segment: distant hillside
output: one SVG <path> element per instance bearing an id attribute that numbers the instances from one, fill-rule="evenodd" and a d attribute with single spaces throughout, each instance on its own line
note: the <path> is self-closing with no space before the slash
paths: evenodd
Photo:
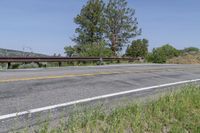
<path id="1" fill-rule="evenodd" d="M 0 57 L 9 57 L 7 56 L 12 57 L 24 57 L 24 56 L 28 57 L 32 56 L 33 57 L 46 57 L 47 55 L 35 53 L 29 52 L 25 52 L 16 50 L 4 49 L 0 48 Z"/>

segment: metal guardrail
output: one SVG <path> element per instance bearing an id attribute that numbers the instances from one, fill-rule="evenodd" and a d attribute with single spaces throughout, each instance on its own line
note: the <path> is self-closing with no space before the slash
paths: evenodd
<path id="1" fill-rule="evenodd" d="M 112 58 L 108 57 L 101 57 L 103 58 L 99 57 L 0 57 L 0 63 L 9 63 L 10 61 L 10 63 L 14 62 L 12 63 L 21 62 L 27 62 L 25 63 L 33 62 L 63 62 L 80 61 L 133 61 L 138 59 L 128 58 L 124 58 L 110 57 Z"/>
<path id="2" fill-rule="evenodd" d="M 0 63 L 5 63 L 9 64 L 7 66 L 8 69 L 11 68 L 11 64 L 14 63 L 30 63 L 34 62 L 38 64 L 39 66 L 39 63 L 44 62 L 58 62 L 59 66 L 63 65 L 62 64 L 62 62 L 82 62 L 95 61 L 99 61 L 100 63 L 104 61 L 119 61 L 117 62 L 124 61 L 135 61 L 140 59 L 133 58 L 129 58 L 125 57 L 121 58 L 113 57 L 0 57 Z"/>

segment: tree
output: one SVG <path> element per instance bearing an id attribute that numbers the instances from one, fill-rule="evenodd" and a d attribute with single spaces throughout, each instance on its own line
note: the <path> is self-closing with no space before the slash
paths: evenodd
<path id="1" fill-rule="evenodd" d="M 146 39 L 137 39 L 139 40 L 132 41 L 132 45 L 127 47 L 126 54 L 127 56 L 136 57 L 141 57 L 145 58 L 147 56 L 148 52 L 148 40 Z"/>
<path id="2" fill-rule="evenodd" d="M 134 17 L 135 13 L 135 10 L 132 9 L 127 7 L 127 1 L 125 0 L 109 0 L 107 7 L 106 7 L 104 12 L 105 16 L 105 28 L 106 38 L 108 38 L 109 44 L 114 55 L 115 54 L 116 56 L 116 52 L 120 51 L 124 45 L 125 44 L 129 41 L 129 39 L 138 35 L 142 32 L 141 31 L 140 28 L 138 31 L 138 24 L 137 19 L 138 18 Z"/>
<path id="3" fill-rule="evenodd" d="M 109 0 L 108 4 L 105 7 L 105 3 L 101 0 L 88 0 L 88 2 L 83 7 L 81 10 L 80 14 L 79 14 L 75 17 L 74 21 L 78 26 L 75 31 L 77 36 L 72 39 L 76 42 L 76 45 L 73 47 L 75 52 L 81 55 L 80 53 L 86 52 L 85 49 L 87 49 L 87 51 L 91 51 L 89 47 L 94 50 L 93 48 L 99 48 L 103 46 L 104 46 L 104 48 L 100 48 L 107 51 L 108 47 L 112 50 L 112 54 L 115 55 L 121 50 L 125 44 L 129 42 L 130 38 L 134 37 L 140 34 L 141 30 L 137 27 L 138 23 L 136 18 L 134 17 L 135 13 L 136 12 L 132 9 L 128 8 L 126 0 Z M 69 48 L 65 51 L 71 55 L 70 52 L 73 52 L 72 48 Z M 93 52 L 89 52 L 94 54 L 95 55 L 97 55 Z M 97 46 L 97 45 L 101 45 L 102 46 Z"/>
<path id="4" fill-rule="evenodd" d="M 182 51 L 185 53 L 195 52 L 199 52 L 199 48 L 193 47 L 190 47 L 186 48 Z"/>
<path id="5" fill-rule="evenodd" d="M 75 48 L 71 46 L 67 46 L 63 49 L 65 50 L 65 54 L 69 57 L 72 57 L 76 52 Z"/>
<path id="6" fill-rule="evenodd" d="M 106 48 L 105 43 L 100 43 L 97 45 L 87 44 L 82 47 L 81 48 L 81 52 L 80 50 L 79 56 L 86 57 L 110 57 L 112 56 L 112 52 L 109 47 L 107 47 Z"/>
<path id="7" fill-rule="evenodd" d="M 97 44 L 103 40 L 104 26 L 104 15 L 103 17 L 104 4 L 102 0 L 89 0 L 86 5 L 82 7 L 80 14 L 76 16 L 74 20 L 77 25 L 78 23 L 79 27 L 75 30 L 78 35 L 78 36 L 73 39 L 78 45 L 91 44 L 91 45 L 96 44 Z"/>
<path id="8" fill-rule="evenodd" d="M 158 48 L 154 48 L 150 58 L 153 63 L 165 63 L 167 60 L 168 59 L 179 56 L 180 54 L 180 53 L 177 49 L 172 46 L 168 44 L 164 45 L 163 46 Z"/>
<path id="9" fill-rule="evenodd" d="M 81 45 L 75 45 L 74 47 L 68 46 L 64 48 L 65 50 L 66 55 L 69 57 L 75 56 L 84 57 L 110 57 L 112 56 L 112 52 L 109 47 L 108 48 L 104 42 L 99 42 L 99 44 L 98 45 L 93 43 L 94 44 L 86 44 L 79 46 Z"/>
<path id="10" fill-rule="evenodd" d="M 165 51 L 163 51 L 159 48 L 154 48 L 152 53 L 148 55 L 150 56 L 148 58 L 150 59 L 148 60 L 154 63 L 165 63 L 167 61 L 167 57 L 164 52 Z"/>

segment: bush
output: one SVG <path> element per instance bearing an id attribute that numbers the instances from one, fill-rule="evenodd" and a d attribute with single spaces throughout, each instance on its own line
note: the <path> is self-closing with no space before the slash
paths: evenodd
<path id="1" fill-rule="evenodd" d="M 199 48 L 193 47 L 190 47 L 186 48 L 182 51 L 185 53 L 198 52 L 199 52 Z"/>
<path id="2" fill-rule="evenodd" d="M 23 69 L 32 68 L 38 68 L 39 67 L 38 64 L 34 63 L 30 63 L 26 64 L 22 64 L 18 66 L 19 69 Z"/>
<path id="3" fill-rule="evenodd" d="M 175 48 L 172 46 L 168 44 L 164 45 L 163 46 L 158 48 L 154 48 L 152 54 L 149 55 L 148 58 L 149 61 L 155 63 L 166 63 L 167 59 L 172 59 L 170 58 L 176 57 L 180 55 L 180 51 L 179 51 Z"/>
<path id="4" fill-rule="evenodd" d="M 12 64 L 11 67 L 13 69 L 18 69 L 20 65 L 21 64 Z"/>
<path id="5" fill-rule="evenodd" d="M 139 40 L 133 41 L 131 46 L 128 46 L 127 50 L 126 51 L 126 56 L 130 56 L 135 58 L 137 57 L 141 57 L 145 58 L 147 56 L 148 52 L 148 40 L 144 39 L 140 40 L 142 39 L 137 39 Z"/>

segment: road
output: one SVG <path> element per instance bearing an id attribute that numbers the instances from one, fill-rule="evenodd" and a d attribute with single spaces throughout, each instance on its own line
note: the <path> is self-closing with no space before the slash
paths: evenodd
<path id="1" fill-rule="evenodd" d="M 140 65 L 130 65 L 125 65 L 96 66 L 80 67 L 53 68 L 43 69 L 16 70 L 0 71 L 0 119 L 2 115 L 3 116 L 14 113 L 19 112 L 46 107 L 79 100 L 84 99 L 95 97 L 132 90 L 140 88 L 159 85 L 189 80 L 200 79 L 200 65 L 156 65 L 152 64 Z"/>

